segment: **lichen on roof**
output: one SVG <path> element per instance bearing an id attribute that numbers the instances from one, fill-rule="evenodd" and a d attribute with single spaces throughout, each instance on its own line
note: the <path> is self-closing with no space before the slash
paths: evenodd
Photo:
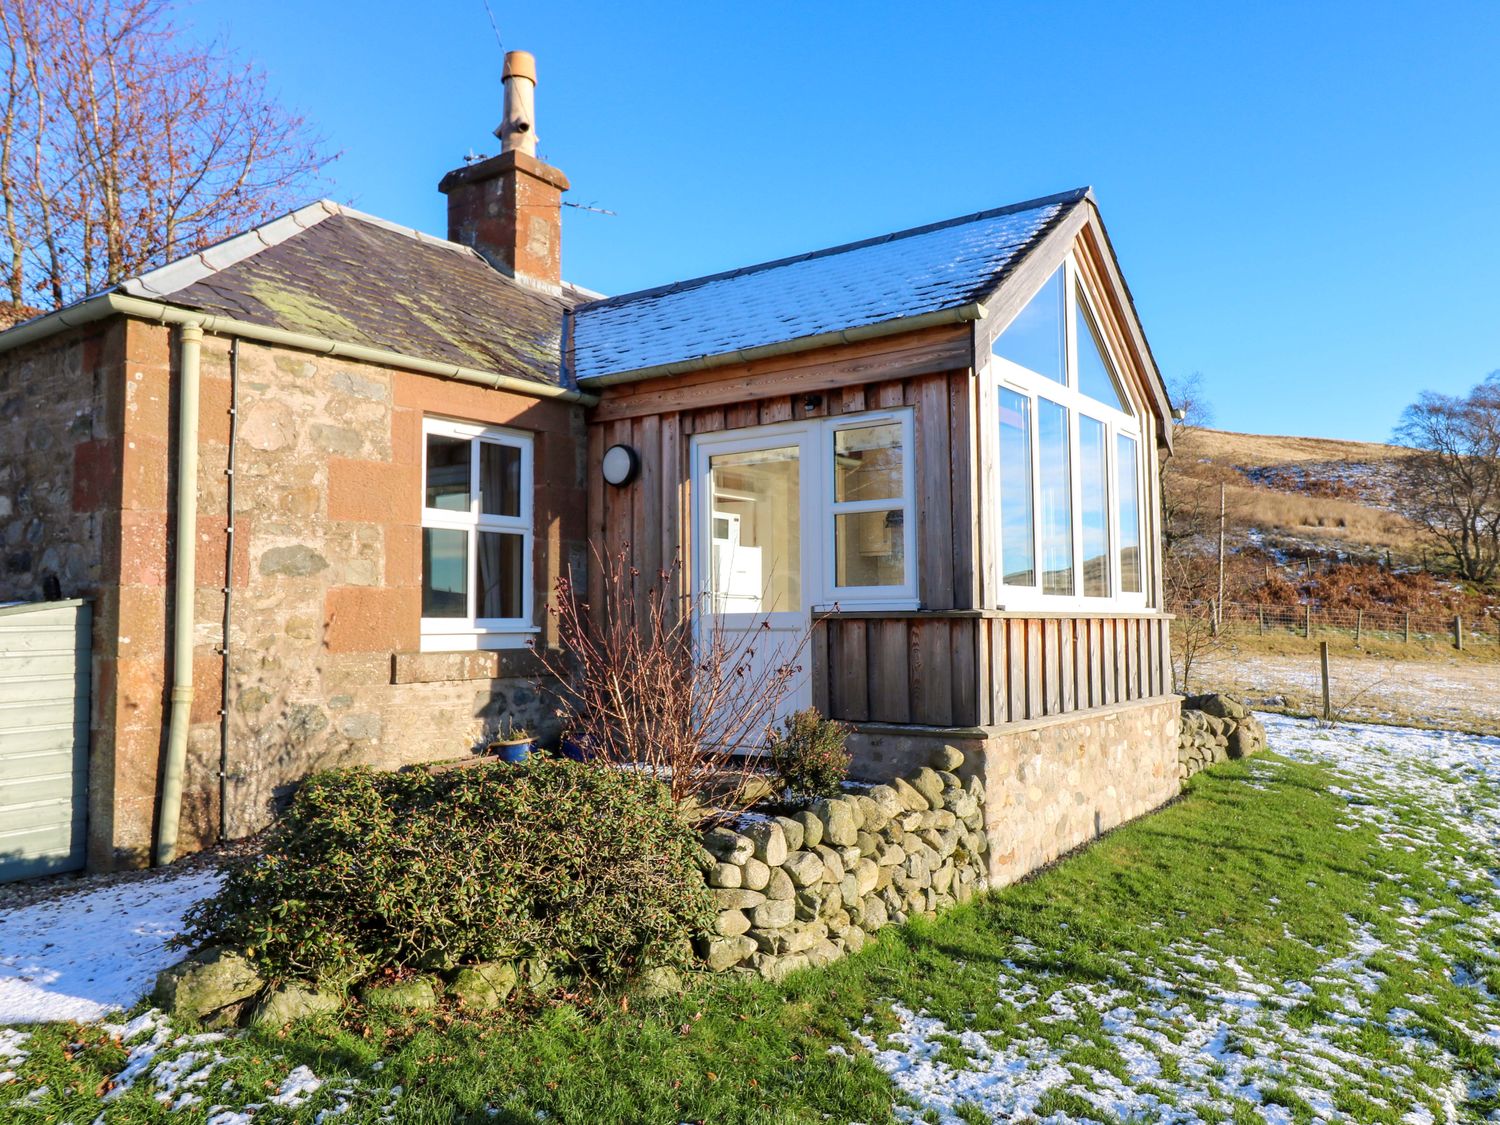
<path id="1" fill-rule="evenodd" d="M 556 385 L 561 381 L 562 316 L 573 300 L 536 289 L 502 274 L 471 250 L 340 211 L 156 299 L 261 325 Z"/>
<path id="2" fill-rule="evenodd" d="M 247 293 L 276 315 L 280 327 L 309 334 L 344 340 L 357 335 L 358 331 L 353 323 L 325 304 L 314 295 L 298 288 L 285 288 L 276 280 L 269 278 L 255 278 L 248 284 Z"/>

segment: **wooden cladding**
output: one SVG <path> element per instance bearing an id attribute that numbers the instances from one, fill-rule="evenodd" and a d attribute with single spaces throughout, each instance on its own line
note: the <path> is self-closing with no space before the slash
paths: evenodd
<path id="1" fill-rule="evenodd" d="M 998 726 L 1160 696 L 1171 690 L 1168 639 L 1169 617 L 1154 614 L 1109 616 L 973 613 L 832 614 L 815 622 L 812 643 L 814 705 L 830 717 L 851 722 L 877 722 L 946 727 Z"/>
<path id="2" fill-rule="evenodd" d="M 828 392 L 835 399 L 847 388 L 971 367 L 972 340 L 969 325 L 952 325 L 899 336 L 761 360 L 677 376 L 667 376 L 607 388 L 590 418 L 597 422 L 710 407 L 738 405 L 785 396 Z"/>
<path id="3" fill-rule="evenodd" d="M 629 562 L 648 576 L 681 562 L 679 577 L 684 594 L 691 565 L 690 449 L 693 435 L 871 411 L 911 407 L 914 417 L 915 504 L 917 512 L 918 595 L 922 606 L 933 609 L 967 609 L 976 606 L 973 456 L 974 410 L 966 328 L 925 332 L 881 342 L 884 352 L 870 344 L 829 351 L 821 364 L 797 357 L 805 365 L 751 379 L 738 367 L 678 388 L 669 396 L 655 389 L 610 388 L 604 401 L 590 413 L 588 431 L 589 537 L 595 551 L 613 556 L 629 545 Z M 614 444 L 631 445 L 641 457 L 640 477 L 621 489 L 606 485 L 597 472 L 604 450 Z M 600 602 L 599 568 L 590 560 L 591 599 Z M 856 385 L 829 385 L 853 377 L 883 375 L 888 377 Z M 963 365 L 960 369 L 925 373 L 931 364 Z"/>

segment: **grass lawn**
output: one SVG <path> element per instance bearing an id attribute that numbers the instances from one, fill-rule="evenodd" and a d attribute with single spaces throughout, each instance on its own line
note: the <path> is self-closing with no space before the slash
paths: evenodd
<path id="1" fill-rule="evenodd" d="M 440 1121 L 980 1122 L 1001 1119 L 1307 1122 L 1319 1118 L 1390 1122 L 1479 1120 L 1500 1107 L 1500 969 L 1496 837 L 1500 824 L 1500 741 L 1375 728 L 1318 729 L 1274 716 L 1268 722 L 1276 755 L 1220 767 L 1194 778 L 1183 800 L 1119 831 L 1036 877 L 933 920 L 885 930 L 860 956 L 779 983 L 710 980 L 670 1000 L 564 1004 L 476 1023 L 447 1012 L 405 1024 L 310 1024 L 280 1037 L 205 1038 L 139 1010 L 134 1028 L 68 1024 L 0 1033 L 0 1121 L 89 1123 L 105 1108 L 105 1122 Z"/>

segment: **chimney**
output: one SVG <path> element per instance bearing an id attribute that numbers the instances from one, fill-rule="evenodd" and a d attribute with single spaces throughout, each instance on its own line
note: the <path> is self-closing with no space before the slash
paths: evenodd
<path id="1" fill-rule="evenodd" d="M 534 57 L 527 51 L 511 51 L 504 56 L 504 119 L 494 132 L 503 145 L 500 155 L 448 172 L 438 187 L 447 197 L 449 240 L 471 246 L 498 269 L 522 280 L 555 290 L 561 285 L 560 244 L 561 193 L 571 186 L 561 171 L 537 159 L 534 102 L 536 74 Z"/>

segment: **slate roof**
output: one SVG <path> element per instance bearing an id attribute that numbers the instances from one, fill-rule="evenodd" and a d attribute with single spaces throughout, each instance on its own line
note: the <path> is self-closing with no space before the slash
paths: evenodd
<path id="1" fill-rule="evenodd" d="M 130 294 L 267 326 L 556 385 L 560 382 L 562 313 L 579 298 L 566 287 L 561 297 L 521 283 L 496 270 L 473 250 L 322 201 L 248 233 L 122 284 L 121 289 Z"/>
<path id="2" fill-rule="evenodd" d="M 988 295 L 1024 256 L 1063 216 L 1089 196 L 1085 188 L 842 246 L 583 304 L 576 309 L 572 343 L 572 374 L 582 383 L 598 378 L 965 306 Z"/>

